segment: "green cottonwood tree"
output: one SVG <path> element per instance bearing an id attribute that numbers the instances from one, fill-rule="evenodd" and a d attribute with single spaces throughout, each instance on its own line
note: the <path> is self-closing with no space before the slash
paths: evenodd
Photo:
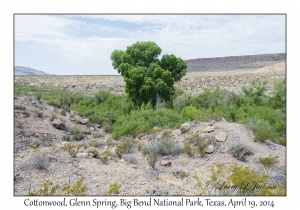
<path id="1" fill-rule="evenodd" d="M 161 60 L 158 58 L 162 50 L 155 42 L 137 42 L 132 45 L 127 47 L 126 51 L 118 50 L 114 50 L 111 55 L 112 65 L 124 78 L 126 84 L 125 91 L 136 106 L 140 107 L 143 103 L 146 104 L 150 102 L 154 109 L 158 96 L 162 100 L 169 104 L 172 104 L 172 99 L 175 92 L 174 83 L 178 81 L 186 74 L 187 70 L 186 71 L 187 66 L 184 60 L 177 58 L 174 54 L 169 55 L 167 54 L 162 56 Z"/>

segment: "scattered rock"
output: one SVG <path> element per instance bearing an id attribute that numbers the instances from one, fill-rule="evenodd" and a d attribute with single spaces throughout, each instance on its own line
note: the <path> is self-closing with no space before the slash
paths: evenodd
<path id="1" fill-rule="evenodd" d="M 209 133 L 214 131 L 215 129 L 215 127 L 211 126 L 206 127 L 204 130 L 201 131 L 204 133 Z"/>
<path id="2" fill-rule="evenodd" d="M 93 127 L 88 128 L 92 131 L 96 130 L 93 128 L 95 127 Z"/>
<path id="3" fill-rule="evenodd" d="M 216 140 L 220 142 L 222 142 L 226 141 L 227 135 L 224 133 L 223 132 L 219 133 L 216 137 Z"/>
<path id="4" fill-rule="evenodd" d="M 66 128 L 65 124 L 62 120 L 58 119 L 54 119 L 52 123 L 53 126 L 58 129 L 62 130 Z"/>
<path id="5" fill-rule="evenodd" d="M 59 114 L 64 115 L 62 116 L 66 116 L 66 113 L 64 109 L 59 109 Z"/>
<path id="6" fill-rule="evenodd" d="M 160 163 L 161 166 L 171 166 L 172 162 L 169 160 L 162 160 Z"/>
<path id="7" fill-rule="evenodd" d="M 81 153 L 77 153 L 76 156 L 76 157 L 81 158 L 87 158 L 89 155 L 89 153 L 83 153 L 85 152 Z"/>
<path id="8" fill-rule="evenodd" d="M 189 123 L 185 123 L 181 125 L 180 129 L 181 133 L 186 133 L 190 128 L 190 124 Z"/>
<path id="9" fill-rule="evenodd" d="M 209 154 L 213 153 L 214 151 L 214 145 L 208 145 L 206 153 Z"/>
<path id="10" fill-rule="evenodd" d="M 272 147 L 276 147 L 276 143 L 273 142 L 269 140 L 265 140 L 265 142 L 264 142 L 267 146 Z"/>
<path id="11" fill-rule="evenodd" d="M 89 121 L 89 120 L 85 118 L 86 119 L 82 119 L 78 122 L 85 125 L 90 122 Z"/>

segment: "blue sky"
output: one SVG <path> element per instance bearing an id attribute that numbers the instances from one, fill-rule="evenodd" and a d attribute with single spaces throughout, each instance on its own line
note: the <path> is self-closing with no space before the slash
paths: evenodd
<path id="1" fill-rule="evenodd" d="M 272 53 L 285 53 L 285 15 L 15 15 L 15 65 L 34 68 L 51 74 L 62 75 L 113 75 L 118 73 L 112 67 L 110 55 L 114 49 L 125 50 L 127 46 L 139 41 L 155 41 L 162 49 L 162 54 L 173 54 L 185 60 L 189 59 L 259 54 Z"/>

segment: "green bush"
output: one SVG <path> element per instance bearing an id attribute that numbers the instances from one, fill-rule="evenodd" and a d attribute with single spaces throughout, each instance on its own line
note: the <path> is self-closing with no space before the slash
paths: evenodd
<path id="1" fill-rule="evenodd" d="M 228 153 L 232 154 L 236 159 L 240 160 L 245 162 L 246 160 L 246 155 L 250 155 L 254 153 L 253 152 L 245 146 L 241 144 L 237 144 L 233 146 L 228 150 Z"/>
<path id="2" fill-rule="evenodd" d="M 198 115 L 198 111 L 195 107 L 191 106 L 188 106 L 184 108 L 183 109 L 181 112 L 182 115 L 185 120 L 190 121 L 194 120 Z"/>
<path id="3" fill-rule="evenodd" d="M 69 144 L 65 144 L 64 146 L 67 151 L 68 151 L 71 156 L 72 157 L 76 157 L 76 153 L 77 154 L 79 149 L 84 146 L 80 144 L 67 143 Z"/>
<path id="4" fill-rule="evenodd" d="M 94 154 L 95 159 L 96 158 L 100 158 L 100 153 L 98 149 L 94 147 L 90 147 L 86 149 L 85 152 L 86 153 L 90 153 Z"/>
<path id="5" fill-rule="evenodd" d="M 136 136 L 142 133 L 151 133 L 154 126 L 157 126 L 163 129 L 175 128 L 179 128 L 182 123 L 184 123 L 182 116 L 175 111 L 170 109 L 162 108 L 163 109 L 151 110 L 153 109 L 143 110 L 144 109 L 139 110 L 135 110 L 130 113 L 130 115 L 121 115 L 113 126 L 113 130 L 112 137 L 116 139 L 120 138 L 122 136 Z"/>
<path id="6" fill-rule="evenodd" d="M 273 140 L 275 136 L 273 132 L 266 129 L 262 129 L 264 130 L 261 130 L 254 132 L 255 139 L 263 143 L 263 141 L 264 143 L 266 139 L 267 141 L 267 139 L 272 141 Z"/>
<path id="7" fill-rule="evenodd" d="M 278 163 L 278 157 L 269 156 L 264 158 L 259 158 L 260 163 L 267 169 L 271 168 L 272 167 L 277 163 Z"/>

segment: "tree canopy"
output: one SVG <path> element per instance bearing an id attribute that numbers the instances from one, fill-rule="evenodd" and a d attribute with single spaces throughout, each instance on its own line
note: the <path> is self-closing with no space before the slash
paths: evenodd
<path id="1" fill-rule="evenodd" d="M 186 74 L 187 70 L 186 71 L 187 66 L 184 60 L 177 58 L 174 54 L 169 55 L 167 54 L 162 56 L 161 60 L 159 59 L 162 49 L 154 42 L 147 41 L 149 42 L 137 42 L 127 47 L 126 51 L 118 50 L 114 50 L 111 55 L 112 65 L 124 78 L 125 84 L 126 82 L 125 91 L 136 106 L 140 107 L 143 103 L 146 104 L 150 102 L 153 107 L 155 107 L 158 97 L 170 105 L 175 92 L 174 83 L 178 81 Z"/>

